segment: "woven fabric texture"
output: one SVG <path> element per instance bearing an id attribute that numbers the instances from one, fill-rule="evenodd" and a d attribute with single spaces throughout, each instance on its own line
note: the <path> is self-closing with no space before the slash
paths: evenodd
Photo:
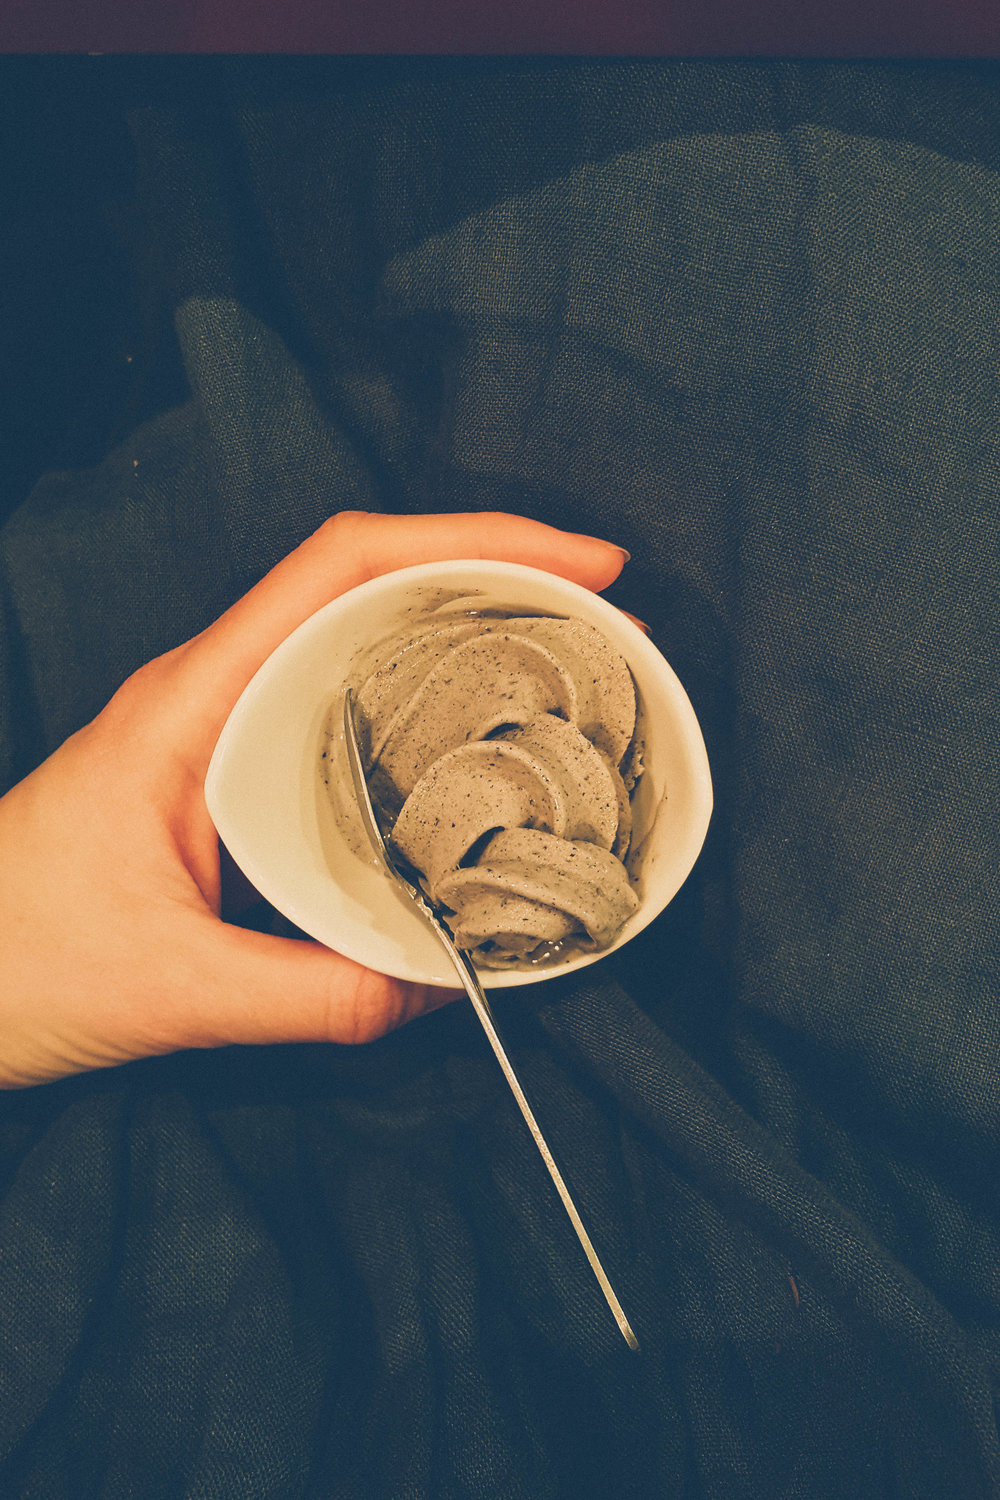
<path id="1" fill-rule="evenodd" d="M 170 317 L 170 344 L 142 354 L 183 370 L 184 393 L 122 434 L 100 462 L 43 475 L 0 532 L 0 758 L 8 786 L 99 709 L 130 671 L 199 630 L 334 510 L 512 510 L 612 538 L 633 555 L 611 598 L 644 619 L 689 692 L 706 735 L 717 808 L 701 860 L 675 903 L 622 954 L 576 979 L 504 995 L 502 1015 L 523 1075 L 644 1347 L 637 1358 L 622 1345 L 471 1014 L 454 1006 L 365 1049 L 291 1047 L 166 1058 L 0 1098 L 0 1494 L 34 1500 L 543 1500 L 670 1495 L 698 1500 L 945 1499 L 1000 1495 L 995 1396 L 1000 1351 L 998 781 L 1000 79 L 982 69 L 756 62 L 204 60 L 170 70 L 119 69 L 116 105 L 133 141 L 138 242 L 149 251 L 134 295 Z"/>

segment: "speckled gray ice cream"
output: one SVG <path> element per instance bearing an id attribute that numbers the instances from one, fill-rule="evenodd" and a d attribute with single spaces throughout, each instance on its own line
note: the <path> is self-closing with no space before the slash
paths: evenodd
<path id="1" fill-rule="evenodd" d="M 447 909 L 456 940 L 480 964 L 493 967 L 537 961 L 567 946 L 607 947 L 639 904 L 622 863 L 629 845 L 631 770 L 636 707 L 633 681 L 623 658 L 595 628 L 577 619 L 465 617 L 431 623 L 389 646 L 359 690 L 373 790 L 396 847 L 422 875 L 431 898 Z"/>

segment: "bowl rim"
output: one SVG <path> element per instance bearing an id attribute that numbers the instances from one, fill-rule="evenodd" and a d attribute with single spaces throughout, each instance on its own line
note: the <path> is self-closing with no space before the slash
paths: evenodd
<path id="1" fill-rule="evenodd" d="M 676 724 L 689 763 L 691 798 L 684 842 L 683 878 L 665 900 L 643 902 L 613 943 L 599 952 L 583 950 L 553 966 L 478 971 L 486 987 L 496 989 L 524 985 L 572 974 L 612 954 L 646 928 L 669 905 L 691 874 L 705 841 L 713 812 L 714 798 L 708 755 L 701 728 L 687 693 L 667 658 L 623 611 L 600 594 L 575 581 L 531 565 L 490 558 L 455 558 L 407 565 L 364 580 L 319 607 L 291 630 L 260 664 L 234 704 L 217 739 L 205 777 L 204 790 L 209 814 L 226 849 L 265 899 L 297 925 L 296 903 L 272 881 L 252 841 L 243 837 L 226 802 L 226 771 L 232 748 L 260 698 L 311 641 L 348 613 L 362 613 L 366 604 L 403 594 L 416 584 L 425 589 L 449 586 L 459 580 L 488 594 L 519 581 L 562 594 L 568 605 L 586 603 L 587 612 L 612 627 L 617 639 L 613 643 L 625 658 L 633 675 L 651 676 L 666 684 Z M 446 962 L 437 975 L 409 972 L 397 977 L 429 983 L 454 985 Z M 374 955 L 359 956 L 358 945 L 345 940 L 345 947 L 336 949 L 373 967 L 383 967 Z M 353 652 L 354 663 L 382 637 L 376 631 Z M 330 697 L 338 697 L 352 670 L 348 666 L 338 685 L 329 690 Z M 331 883 L 340 885 L 331 870 Z"/>

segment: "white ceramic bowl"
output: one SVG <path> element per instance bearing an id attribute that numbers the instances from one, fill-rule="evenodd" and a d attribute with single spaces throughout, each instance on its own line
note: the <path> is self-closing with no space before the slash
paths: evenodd
<path id="1" fill-rule="evenodd" d="M 583 968 L 619 948 L 653 921 L 683 885 L 704 842 L 712 807 L 712 784 L 703 740 L 692 706 L 671 667 L 639 628 L 606 600 L 558 576 L 516 564 L 475 560 L 418 565 L 376 578 L 339 597 L 304 622 L 265 661 L 235 705 L 214 751 L 205 786 L 208 809 L 223 843 L 254 886 L 275 908 L 313 938 L 370 967 L 401 978 L 454 987 L 455 977 L 445 952 L 373 859 L 356 811 L 341 730 L 343 688 L 372 646 L 404 626 L 406 619 L 452 595 L 476 595 L 479 601 L 516 612 L 573 615 L 599 628 L 626 658 L 638 689 L 645 770 L 633 797 L 634 834 L 629 865 L 641 904 L 611 948 L 529 968 L 480 973 L 487 989 L 521 985 Z"/>

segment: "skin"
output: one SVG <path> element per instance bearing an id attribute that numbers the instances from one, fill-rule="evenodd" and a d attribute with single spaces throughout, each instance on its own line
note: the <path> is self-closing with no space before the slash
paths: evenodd
<path id="1" fill-rule="evenodd" d="M 141 668 L 123 684 L 108 706 L 0 801 L 0 1086 L 25 1087 L 139 1058 L 194 1047 L 312 1041 L 360 1044 L 454 998 L 454 992 L 409 984 L 375 973 L 316 943 L 256 933 L 222 920 L 223 870 L 218 839 L 205 807 L 202 787 L 214 745 L 233 705 L 261 663 L 296 626 L 329 600 L 372 577 L 414 563 L 456 557 L 486 557 L 538 566 L 599 591 L 616 579 L 627 555 L 615 545 L 505 514 L 403 517 L 346 512 L 333 516 L 206 631 Z"/>

